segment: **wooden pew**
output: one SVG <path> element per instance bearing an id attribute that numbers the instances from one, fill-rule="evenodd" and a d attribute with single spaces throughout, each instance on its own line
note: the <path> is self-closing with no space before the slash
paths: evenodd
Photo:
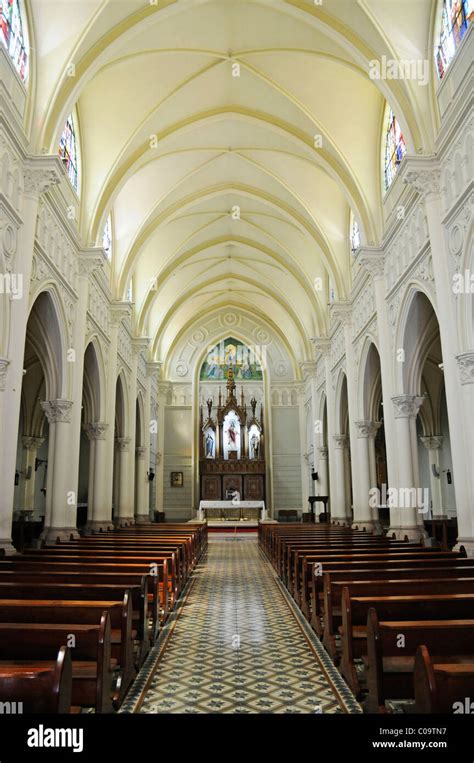
<path id="1" fill-rule="evenodd" d="M 39 623 L 62 624 L 80 624 L 93 625 L 99 622 L 103 611 L 107 611 L 110 617 L 111 633 L 111 655 L 117 660 L 118 672 L 114 695 L 114 706 L 118 707 L 123 700 L 136 674 L 133 656 L 133 640 L 131 599 L 127 590 L 122 601 L 44 600 L 0 600 L 0 623 Z"/>
<path id="2" fill-rule="evenodd" d="M 61 646 L 57 652 L 57 657 L 52 660 L 30 660 L 14 663 L 10 661 L 0 660 L 0 702 L 18 703 L 22 703 L 22 712 L 26 714 L 35 714 L 70 713 L 72 689 L 72 667 L 70 651 L 66 646 Z"/>
<path id="3" fill-rule="evenodd" d="M 368 612 L 371 607 L 375 608 L 380 621 L 431 620 L 441 620 L 446 619 L 459 620 L 472 619 L 474 608 L 474 593 L 459 594 L 386 596 L 351 597 L 349 589 L 344 587 L 342 593 L 342 625 L 339 630 L 341 637 L 341 646 L 342 650 L 339 670 L 356 696 L 360 696 L 361 689 L 354 661 L 357 658 L 361 658 L 367 654 L 367 624 Z"/>
<path id="4" fill-rule="evenodd" d="M 474 593 L 474 578 L 441 578 L 438 571 L 438 577 L 413 579 L 409 577 L 392 579 L 347 580 L 337 581 L 331 580 L 329 573 L 325 573 L 323 582 L 324 592 L 323 635 L 321 640 L 334 661 L 337 662 L 337 655 L 335 638 L 337 630 L 342 621 L 341 603 L 343 590 L 347 589 L 351 597 L 383 596 L 383 597 L 411 595 L 415 590 L 417 595 L 450 594 Z"/>
<path id="5" fill-rule="evenodd" d="M 458 664 L 432 661 L 427 647 L 421 644 L 417 651 L 415 662 L 414 679 L 415 709 L 416 713 L 427 713 L 431 714 L 446 713 L 458 713 L 465 712 L 472 713 L 474 709 L 474 657 L 470 664 L 464 663 Z"/>
<path id="6" fill-rule="evenodd" d="M 0 623 L 0 651 L 9 657 L 10 661 L 20 664 L 34 660 L 51 660 L 58 649 L 58 645 L 70 642 L 73 635 L 75 642 L 70 649 L 72 668 L 72 694 L 70 700 L 71 705 L 80 708 L 93 708 L 98 713 L 109 713 L 113 711 L 113 699 L 112 686 L 113 670 L 117 661 L 111 658 L 111 637 L 110 618 L 108 612 L 104 610 L 97 625 L 72 623 L 63 624 L 39 623 Z"/>
<path id="7" fill-rule="evenodd" d="M 366 678 L 368 694 L 364 704 L 368 713 L 387 713 L 386 703 L 387 699 L 412 699 L 414 695 L 414 679 L 415 657 L 419 645 L 424 644 L 432 654 L 436 654 L 435 661 L 460 663 L 474 661 L 474 620 L 406 621 L 379 622 L 374 608 L 370 608 L 368 613 L 367 632 Z M 403 636 L 403 644 L 400 637 Z"/>
<path id="8" fill-rule="evenodd" d="M 59 581 L 43 583 L 34 576 L 27 583 L 21 582 L 4 582 L 0 575 L 0 599 L 81 600 L 91 601 L 110 600 L 122 601 L 127 589 L 132 602 L 132 627 L 137 633 L 136 645 L 137 653 L 135 662 L 137 669 L 142 665 L 151 648 L 153 624 L 150 628 L 148 613 L 148 576 L 142 576 L 140 587 L 136 585 L 130 586 L 108 584 L 104 585 L 80 583 L 59 582 Z"/>

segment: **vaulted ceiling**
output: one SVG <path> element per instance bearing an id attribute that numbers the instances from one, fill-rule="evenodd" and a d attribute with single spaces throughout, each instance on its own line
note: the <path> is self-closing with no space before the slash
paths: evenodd
<path id="1" fill-rule="evenodd" d="M 29 0 L 34 53 L 31 149 L 55 152 L 67 113 L 77 107 L 82 159 L 80 228 L 86 242 L 100 245 L 105 220 L 112 211 L 114 242 L 111 283 L 115 298 L 124 298 L 132 276 L 137 332 L 160 339 L 160 347 L 171 348 L 180 331 L 212 308 L 253 311 L 285 334 L 298 362 L 312 357 L 311 338 L 327 332 L 328 277 L 339 299 L 347 298 L 351 284 L 351 259 L 348 235 L 350 209 L 357 215 L 365 242 L 379 243 L 383 230 L 383 198 L 380 163 L 384 111 L 387 101 L 398 115 L 409 151 L 432 153 L 436 124 L 433 71 L 428 87 L 404 80 L 371 81 L 368 62 L 382 57 L 428 59 L 431 66 L 437 3 L 428 0 L 296 0 L 158 0 Z"/>

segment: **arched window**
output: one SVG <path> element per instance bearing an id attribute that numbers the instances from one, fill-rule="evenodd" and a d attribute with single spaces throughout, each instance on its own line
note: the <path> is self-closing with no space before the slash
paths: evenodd
<path id="1" fill-rule="evenodd" d="M 113 244 L 112 231 L 112 225 L 111 214 L 109 214 L 104 228 L 102 240 L 102 246 L 107 256 L 107 260 L 111 260 L 112 256 L 112 248 Z"/>
<path id="2" fill-rule="evenodd" d="M 67 118 L 60 141 L 59 150 L 59 155 L 63 162 L 67 170 L 69 178 L 76 192 L 78 192 L 79 182 L 79 168 L 76 133 L 75 128 L 73 115 L 71 113 Z"/>
<path id="3" fill-rule="evenodd" d="M 133 302 L 133 279 L 131 278 L 129 282 L 128 288 L 127 291 L 127 301 L 132 302 Z"/>
<path id="4" fill-rule="evenodd" d="M 335 288 L 333 284 L 332 280 L 329 276 L 328 285 L 328 294 L 329 304 L 333 304 L 334 303 L 336 299 L 336 295 Z"/>
<path id="5" fill-rule="evenodd" d="M 397 172 L 402 159 L 406 152 L 406 144 L 398 122 L 392 110 L 388 108 L 388 116 L 386 124 L 384 156 L 384 187 L 386 192 L 390 187 Z"/>
<path id="6" fill-rule="evenodd" d="M 352 253 L 355 254 L 361 244 L 360 230 L 359 225 L 351 210 L 350 223 L 350 244 Z"/>
<path id="7" fill-rule="evenodd" d="M 19 0 L 0 0 L 0 39 L 5 46 L 13 63 L 23 82 L 26 82 L 28 78 L 28 46 L 26 28 L 26 24 L 23 23 Z"/>
<path id="8" fill-rule="evenodd" d="M 438 45 L 435 48 L 435 57 L 439 79 L 443 78 L 449 65 L 450 64 L 474 14 L 474 0 L 444 0 L 442 12 L 440 37 Z"/>

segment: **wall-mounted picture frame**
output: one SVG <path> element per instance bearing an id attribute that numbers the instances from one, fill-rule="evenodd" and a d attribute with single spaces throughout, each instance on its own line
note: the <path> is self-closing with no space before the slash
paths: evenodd
<path id="1" fill-rule="evenodd" d="M 183 473 L 181 472 L 171 472 L 170 477 L 170 481 L 171 487 L 183 487 Z"/>

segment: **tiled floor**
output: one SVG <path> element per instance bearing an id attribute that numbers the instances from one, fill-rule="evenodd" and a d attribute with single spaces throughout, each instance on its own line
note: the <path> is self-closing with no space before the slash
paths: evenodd
<path id="1" fill-rule="evenodd" d="M 277 580 L 269 563 L 263 558 L 255 539 L 233 537 L 226 540 L 210 540 L 208 556 L 198 567 L 178 609 L 163 635 L 164 644 L 157 648 L 138 679 L 135 694 L 122 709 L 126 712 L 163 713 L 321 713 L 360 712 L 360 708 L 317 640 Z"/>

